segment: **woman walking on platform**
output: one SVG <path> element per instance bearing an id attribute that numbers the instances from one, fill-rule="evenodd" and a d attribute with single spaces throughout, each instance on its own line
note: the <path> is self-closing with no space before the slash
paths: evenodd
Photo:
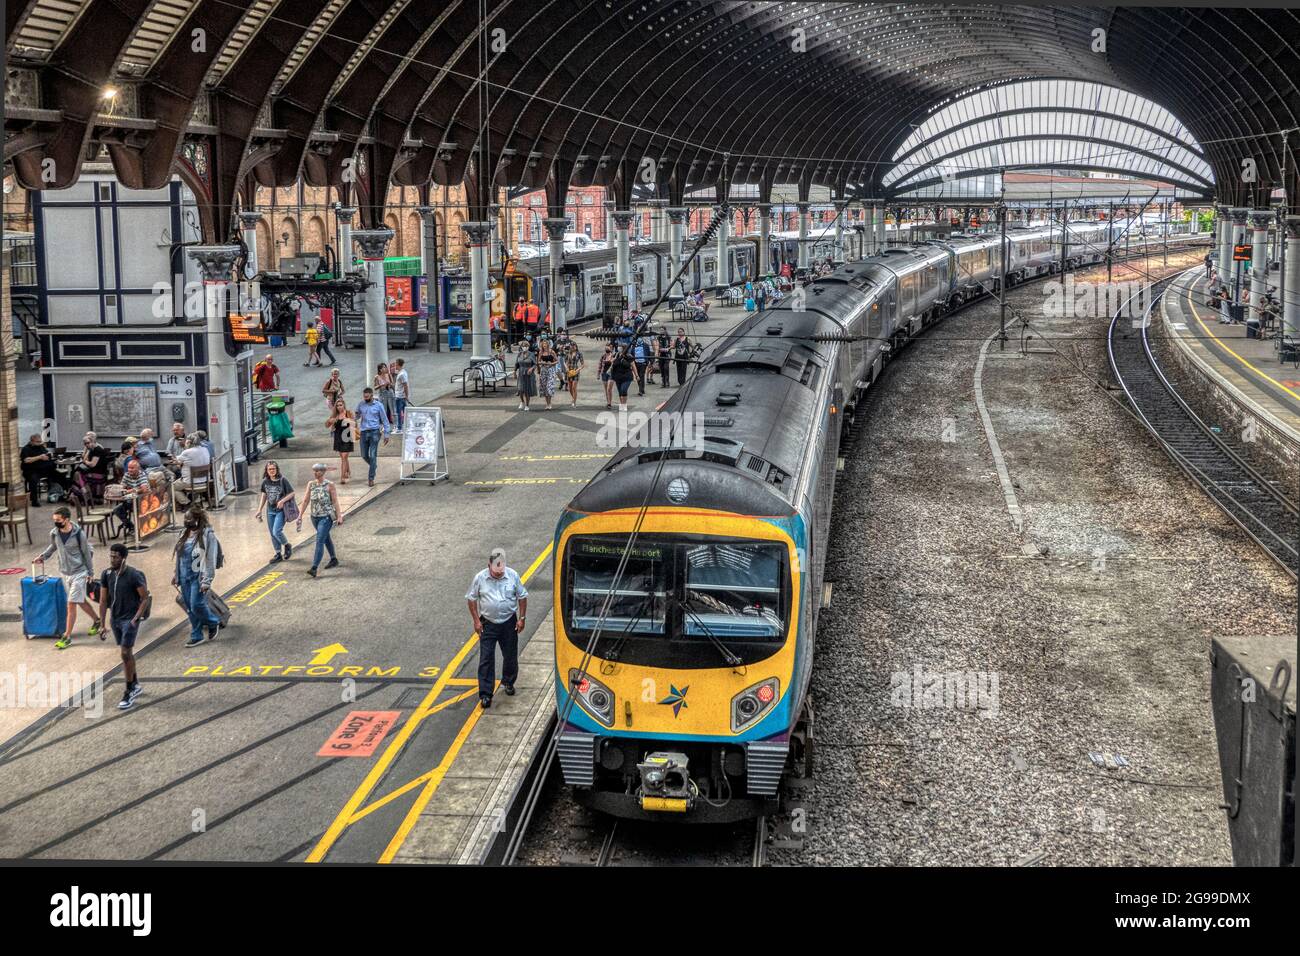
<path id="1" fill-rule="evenodd" d="M 537 361 L 526 340 L 521 343 L 515 359 L 515 369 L 520 402 L 518 410 L 530 411 L 530 401 L 537 393 Z"/>
<path id="2" fill-rule="evenodd" d="M 396 423 L 395 410 L 395 391 L 392 373 L 390 373 L 387 364 L 380 362 L 377 367 L 377 372 L 374 378 L 373 385 L 375 397 L 383 406 L 390 423 Z"/>
<path id="3" fill-rule="evenodd" d="M 292 548 L 283 531 L 286 520 L 298 511 L 293 503 L 295 492 L 292 486 L 282 474 L 276 462 L 270 461 L 266 464 L 260 488 L 261 494 L 256 515 L 259 522 L 263 520 L 263 509 L 265 509 L 267 525 L 276 555 L 270 560 L 274 563 L 292 557 Z"/>
<path id="4" fill-rule="evenodd" d="M 566 346 L 563 360 L 563 364 L 566 386 L 571 398 L 571 407 L 577 407 L 579 378 L 581 372 L 585 367 L 585 361 L 575 342 L 569 341 Z"/>
<path id="5" fill-rule="evenodd" d="M 221 621 L 208 604 L 207 595 L 212 586 L 220 556 L 220 545 L 204 511 L 197 507 L 193 507 L 186 513 L 184 529 L 174 548 L 174 572 L 172 584 L 178 588 L 180 599 L 186 609 L 191 625 L 191 636 L 184 646 L 193 647 L 203 642 L 205 627 L 208 641 L 215 639 Z"/>
<path id="6" fill-rule="evenodd" d="M 322 393 L 325 399 L 328 410 L 333 410 L 337 401 L 343 398 L 345 387 L 341 379 L 339 369 L 336 367 L 331 370 L 330 376 L 322 388 Z"/>
<path id="7" fill-rule="evenodd" d="M 612 407 L 612 400 L 614 383 L 610 373 L 615 351 L 613 343 L 607 343 L 598 362 L 598 376 L 603 386 L 607 409 Z"/>
<path id="8" fill-rule="evenodd" d="M 552 347 L 549 338 L 543 337 L 540 344 L 538 357 L 539 375 L 539 393 L 544 398 L 546 411 L 552 409 L 552 398 L 558 389 L 559 375 L 559 359 Z"/>
<path id="9" fill-rule="evenodd" d="M 334 402 L 333 413 L 326 423 L 333 433 L 333 447 L 340 459 L 340 484 L 346 484 L 350 478 L 350 465 L 349 456 L 354 450 L 356 438 L 356 427 L 354 415 L 347 407 L 343 399 Z"/>
<path id="10" fill-rule="evenodd" d="M 323 553 L 328 550 L 329 560 L 325 567 L 332 568 L 339 564 L 331 536 L 333 527 L 342 525 L 343 519 L 335 484 L 325 477 L 326 467 L 322 462 L 312 465 L 313 477 L 308 483 L 305 492 L 311 519 L 316 531 L 316 542 L 312 564 L 307 573 L 316 578 Z M 302 516 L 300 513 L 296 526 L 299 532 L 302 527 Z"/>

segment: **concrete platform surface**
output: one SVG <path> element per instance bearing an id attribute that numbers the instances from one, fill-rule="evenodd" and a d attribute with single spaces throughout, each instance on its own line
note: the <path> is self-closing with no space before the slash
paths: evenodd
<path id="1" fill-rule="evenodd" d="M 1215 309 L 1206 305 L 1207 287 L 1203 270 L 1196 269 L 1184 274 L 1172 283 L 1162 300 L 1162 309 L 1166 328 L 1172 340 L 1191 357 L 1198 367 L 1229 392 L 1243 408 L 1264 419 L 1295 442 L 1300 443 L 1300 364 L 1279 362 L 1275 341 L 1247 338 L 1245 324 L 1222 324 Z"/>
<path id="2" fill-rule="evenodd" d="M 484 836 L 481 821 L 501 795 L 501 769 L 515 765 L 524 738 L 543 716 L 551 650 L 551 542 L 560 509 L 615 450 L 597 445 L 604 400 L 594 369 L 600 343 L 582 340 L 587 362 L 578 407 L 518 413 L 514 394 L 472 399 L 443 396 L 451 481 L 434 484 L 415 482 L 360 493 L 334 536 L 342 565 L 308 578 L 310 539 L 299 538 L 293 560 L 268 567 L 269 541 L 240 505 L 227 517 L 235 547 L 218 583 L 236 608 L 231 624 L 215 642 L 184 649 L 188 626 L 168 626 L 169 589 L 156 568 L 147 573 L 160 596 L 159 617 L 148 625 L 156 636 L 138 655 L 145 693 L 132 712 L 117 712 L 122 686 L 113 643 L 82 640 L 60 655 L 46 642 L 25 642 L 12 624 L 0 635 L 0 652 L 46 676 L 81 667 L 107 673 L 104 689 L 84 706 L 49 711 L 19 739 L 0 744 L 0 858 L 296 861 L 466 860 Z M 464 591 L 495 545 L 503 546 L 532 593 L 522 651 L 529 667 L 515 698 L 498 694 L 488 720 L 476 706 L 477 637 L 469 632 Z M 386 733 L 365 756 L 318 756 L 323 747 L 348 719 L 384 724 Z M 715 306 L 713 322 L 691 326 L 691 334 L 708 346 L 732 328 L 744 312 Z M 629 406 L 649 411 L 672 392 L 653 384 Z M 464 817 L 465 827 L 430 827 L 430 819 Z M 306 462 L 289 462 L 290 477 L 299 481 Z"/>

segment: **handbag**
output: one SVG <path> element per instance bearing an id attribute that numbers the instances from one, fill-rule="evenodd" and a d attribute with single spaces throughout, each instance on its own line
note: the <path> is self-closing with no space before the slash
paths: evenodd
<path id="1" fill-rule="evenodd" d="M 296 499 L 290 497 L 286 502 L 281 509 L 284 514 L 286 522 L 296 522 L 300 517 L 300 511 Z"/>

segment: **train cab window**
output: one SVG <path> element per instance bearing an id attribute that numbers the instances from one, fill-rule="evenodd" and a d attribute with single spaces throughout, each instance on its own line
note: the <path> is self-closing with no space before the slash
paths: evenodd
<path id="1" fill-rule="evenodd" d="M 661 545 L 636 545 L 626 565 L 602 622 L 601 615 L 625 547 L 625 540 L 620 537 L 607 539 L 589 538 L 576 539 L 571 547 L 569 563 L 572 580 L 568 627 L 580 631 L 592 631 L 599 626 L 602 632 L 611 636 L 621 634 L 664 635 L 665 629 L 672 549 Z"/>
<path id="2" fill-rule="evenodd" d="M 787 638 L 791 608 L 796 606 L 787 549 L 778 543 L 745 539 L 733 540 L 693 534 L 640 534 L 620 579 L 614 580 L 628 537 L 624 534 L 571 537 L 563 556 L 562 620 L 567 639 L 577 647 L 586 647 L 599 627 L 594 656 L 647 666 L 708 668 L 720 666 L 720 646 L 749 664 L 777 654 Z"/>
<path id="3" fill-rule="evenodd" d="M 780 639 L 784 632 L 782 607 L 784 550 L 780 545 L 724 543 L 688 546 L 685 551 L 684 611 L 683 630 L 686 637 L 706 637 L 762 639 Z"/>
<path id="4" fill-rule="evenodd" d="M 717 262 L 716 257 L 712 259 L 705 258 L 703 261 L 702 267 L 705 272 L 712 272 L 716 270 Z"/>

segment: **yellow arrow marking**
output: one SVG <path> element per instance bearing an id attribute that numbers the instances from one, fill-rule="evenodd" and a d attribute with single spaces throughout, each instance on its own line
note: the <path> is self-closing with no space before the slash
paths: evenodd
<path id="1" fill-rule="evenodd" d="M 313 650 L 314 655 L 308 664 L 315 665 L 322 665 L 329 664 L 332 659 L 339 654 L 344 654 L 348 653 L 347 649 L 339 643 L 335 643 L 323 648 Z"/>

